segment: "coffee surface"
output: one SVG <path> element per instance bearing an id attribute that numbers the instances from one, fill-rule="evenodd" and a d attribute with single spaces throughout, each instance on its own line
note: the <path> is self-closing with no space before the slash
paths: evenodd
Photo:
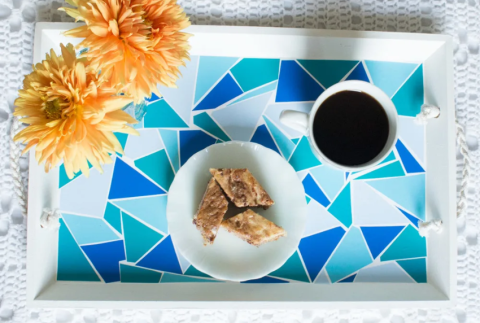
<path id="1" fill-rule="evenodd" d="M 366 93 L 354 91 L 343 91 L 335 94 L 326 99 L 321 105 L 317 111 L 313 125 L 313 133 L 314 139 L 318 147 L 327 158 L 339 164 L 347 166 L 357 166 L 368 162 L 377 157 L 385 146 L 389 135 L 389 125 L 387 116 L 381 104 L 375 99 Z"/>

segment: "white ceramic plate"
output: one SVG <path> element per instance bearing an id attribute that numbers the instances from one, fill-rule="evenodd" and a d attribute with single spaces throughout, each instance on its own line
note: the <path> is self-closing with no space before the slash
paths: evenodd
<path id="1" fill-rule="evenodd" d="M 178 173 L 169 190 L 167 210 L 167 217 L 170 234 L 177 251 L 181 253 L 189 262 L 199 270 L 216 278 L 233 281 L 243 281 L 262 277 L 281 267 L 297 248 L 305 228 L 307 208 L 303 186 L 291 165 L 275 152 L 258 144 L 245 142 L 229 142 L 210 146 L 191 157 Z M 209 168 L 248 168 L 276 203 L 267 210 L 255 208 L 256 212 L 284 228 L 287 232 L 287 236 L 258 247 L 252 246 L 221 228 L 213 245 L 204 246 L 201 234 L 192 223 L 193 218 L 201 201 L 207 184 L 211 177 Z"/>

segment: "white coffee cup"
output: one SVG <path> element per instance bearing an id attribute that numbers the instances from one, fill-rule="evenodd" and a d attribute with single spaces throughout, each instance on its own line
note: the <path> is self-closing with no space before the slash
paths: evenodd
<path id="1" fill-rule="evenodd" d="M 280 117 L 280 121 L 287 126 L 304 134 L 308 137 L 313 152 L 322 163 L 327 164 L 342 170 L 350 172 L 363 170 L 377 164 L 387 157 L 391 152 L 397 140 L 397 122 L 398 116 L 396 108 L 391 100 L 382 90 L 368 82 L 351 80 L 338 83 L 325 90 L 316 100 L 309 114 L 292 110 L 287 110 L 283 111 Z M 324 101 L 331 96 L 342 91 L 356 91 L 366 93 L 375 99 L 383 108 L 387 116 L 389 127 L 389 133 L 384 147 L 376 157 L 369 161 L 363 164 L 354 166 L 348 166 L 336 163 L 325 156 L 318 147 L 313 137 L 313 124 L 317 111 Z"/>

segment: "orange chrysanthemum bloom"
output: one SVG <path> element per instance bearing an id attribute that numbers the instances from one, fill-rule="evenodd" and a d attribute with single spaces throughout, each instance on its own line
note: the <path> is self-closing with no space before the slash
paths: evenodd
<path id="1" fill-rule="evenodd" d="M 88 65 L 86 59 L 76 59 L 74 47 L 70 44 L 66 46 L 61 45 L 62 56 L 57 56 L 52 49 L 47 58 L 33 67 L 33 72 L 25 77 L 23 89 L 19 91 L 19 97 L 15 102 L 15 107 L 14 115 L 22 118 L 21 122 L 29 125 L 15 136 L 15 141 L 21 141 L 27 145 L 23 152 L 27 151 L 35 145 L 35 156 L 39 164 L 45 162 L 46 173 L 63 159 L 67 175 L 71 178 L 79 171 L 88 176 L 89 172 L 88 161 L 101 172 L 101 165 L 113 162 L 110 155 L 116 152 L 123 153 L 122 147 L 113 132 L 120 132 L 132 134 L 139 134 L 126 124 L 138 122 L 120 108 L 133 101 L 131 97 L 117 95 L 118 89 L 108 85 L 107 75 L 101 76 Z"/>
<path id="2" fill-rule="evenodd" d="M 188 41 L 189 35 L 180 31 L 191 24 L 182 9 L 174 0 L 67 0 L 67 2 L 77 8 L 60 8 L 78 21 L 84 21 L 86 25 L 67 31 L 65 35 L 86 38 L 77 46 L 89 49 L 82 55 L 91 61 L 91 65 L 103 73 L 111 73 L 112 83 L 120 83 L 124 92 L 132 96 L 137 103 L 154 93 L 158 95 L 157 84 L 174 87 L 179 74 L 179 67 L 185 64 L 184 60 L 189 58 L 188 53 L 189 48 Z"/>

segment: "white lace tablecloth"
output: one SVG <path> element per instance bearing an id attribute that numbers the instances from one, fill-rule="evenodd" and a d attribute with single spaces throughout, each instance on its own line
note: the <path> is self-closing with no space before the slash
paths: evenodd
<path id="1" fill-rule="evenodd" d="M 31 71 L 34 29 L 36 21 L 72 21 L 56 9 L 64 4 L 55 0 L 0 0 L 0 322 L 83 322 L 87 323 L 116 322 L 154 323 L 165 322 L 300 322 L 304 323 L 351 322 L 367 323 L 388 322 L 396 323 L 409 322 L 480 322 L 480 288 L 479 284 L 480 252 L 478 238 L 480 198 L 479 194 L 480 184 L 476 166 L 480 160 L 480 151 L 478 147 L 480 107 L 480 0 L 252 0 L 180 0 L 193 24 L 265 26 L 434 33 L 450 34 L 454 37 L 454 67 L 457 116 L 460 122 L 466 129 L 468 147 L 473 163 L 467 198 L 469 203 L 466 216 L 458 220 L 458 306 L 447 309 L 359 310 L 285 311 L 217 311 L 177 310 L 171 311 L 52 309 L 26 309 L 26 221 L 13 195 L 13 180 L 8 156 L 10 148 L 9 132 L 12 122 L 13 102 L 22 83 L 23 76 Z M 19 163 L 26 186 L 28 173 L 28 161 L 24 156 Z M 460 180 L 462 162 L 459 154 L 457 177 Z"/>

